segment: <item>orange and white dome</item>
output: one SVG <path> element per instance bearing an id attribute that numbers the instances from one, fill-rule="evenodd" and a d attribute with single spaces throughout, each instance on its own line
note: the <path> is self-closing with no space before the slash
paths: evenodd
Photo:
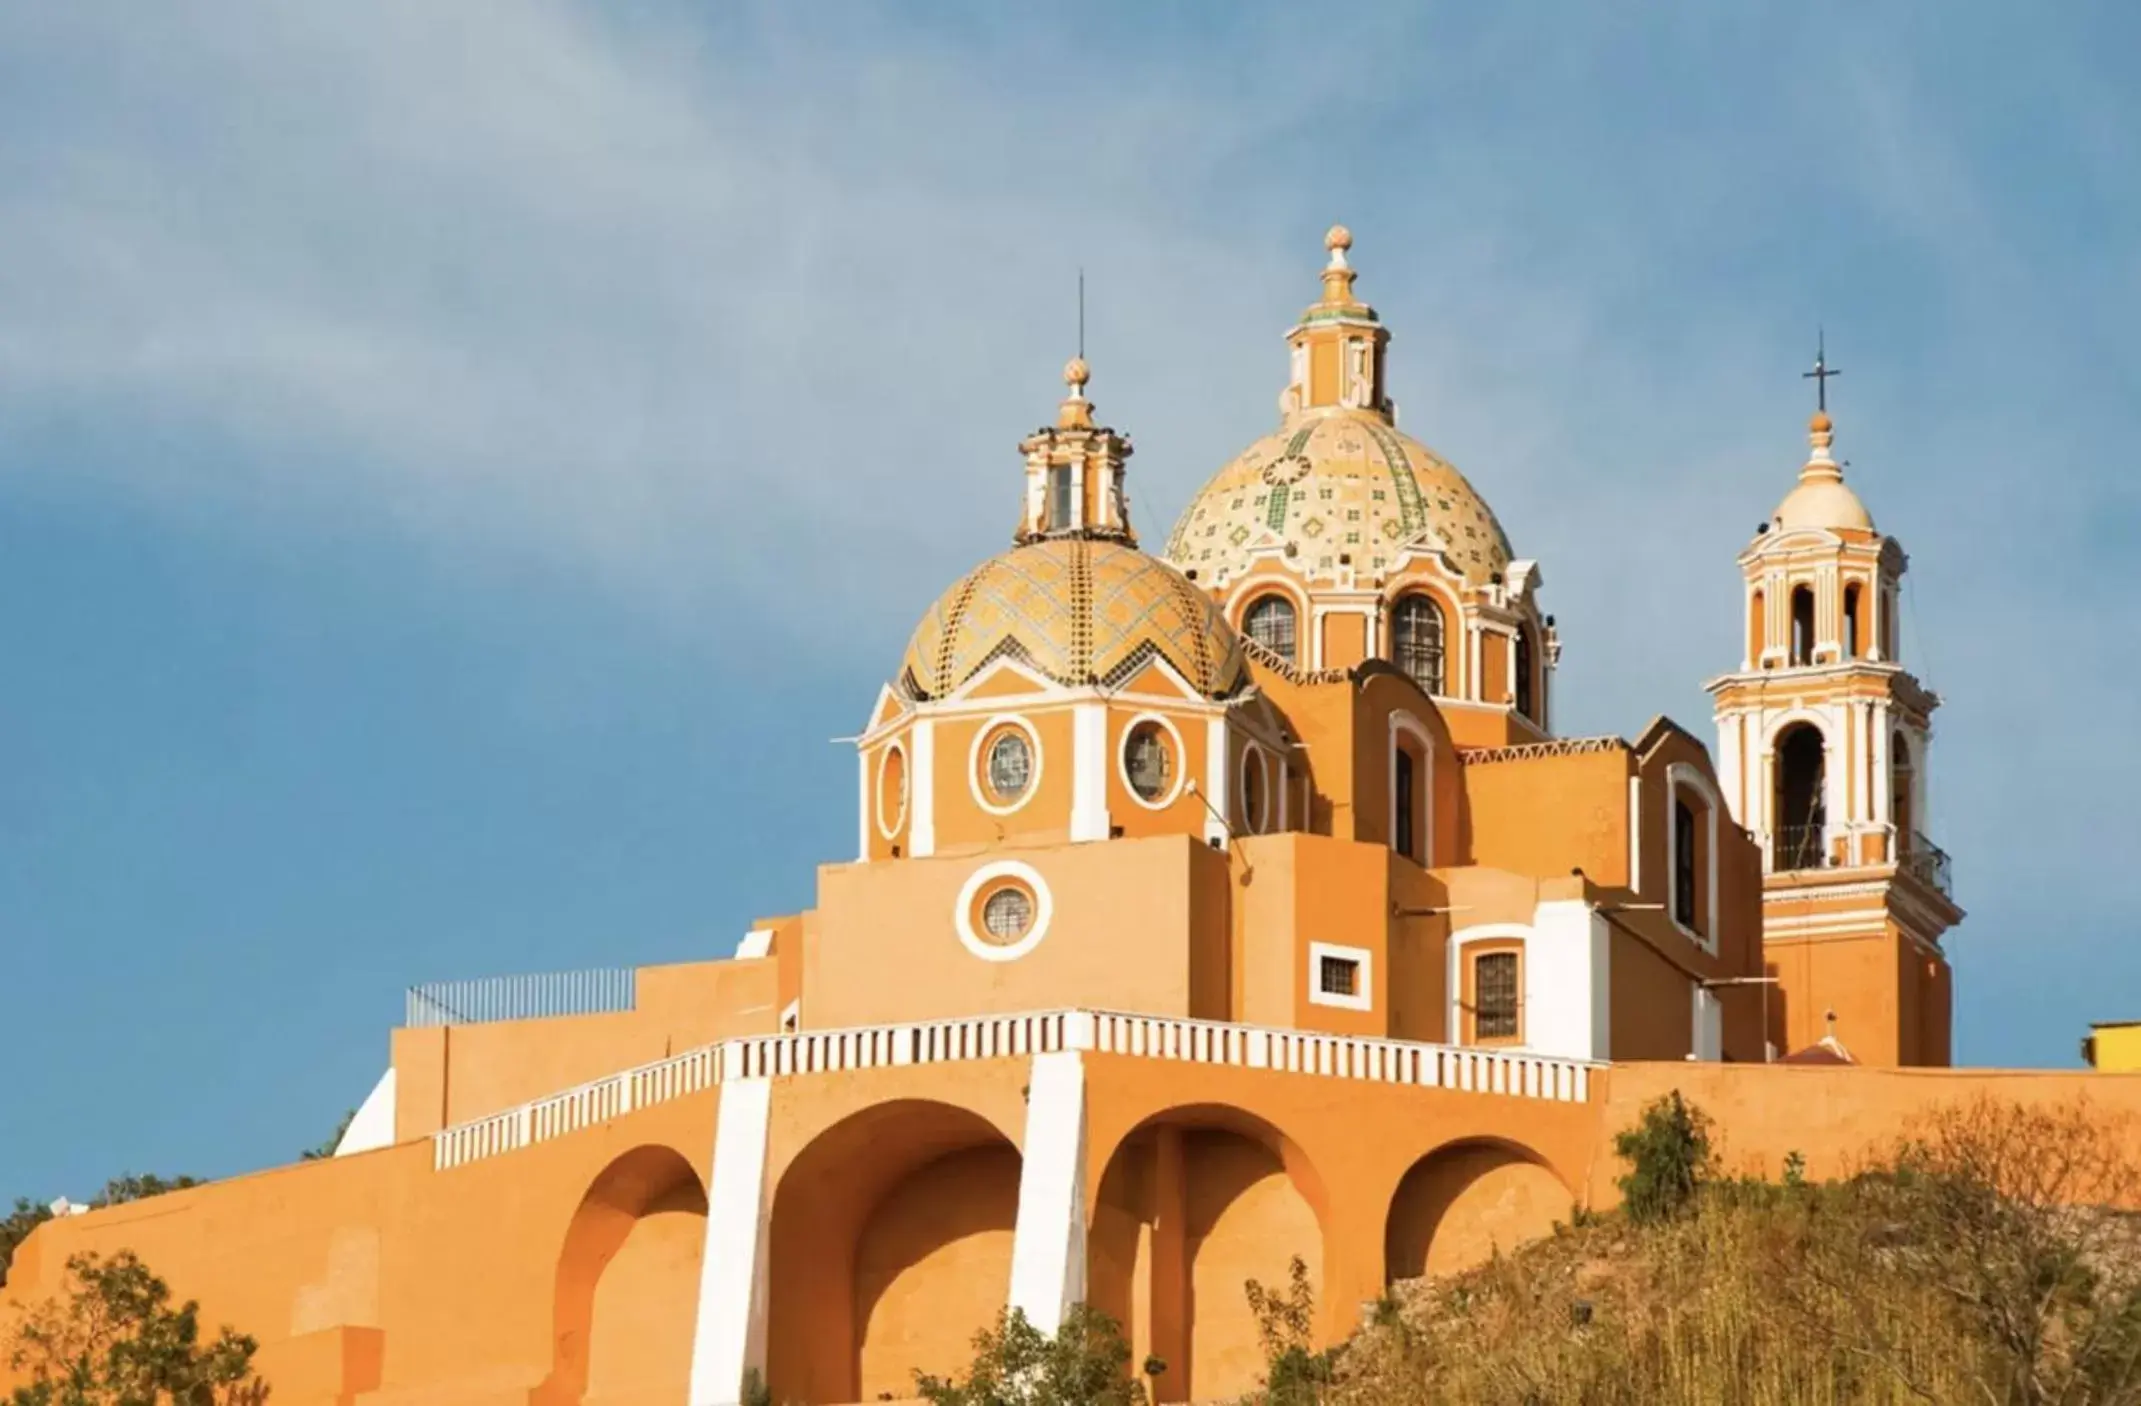
<path id="1" fill-rule="evenodd" d="M 1241 641 L 1206 595 L 1169 565 L 1121 541 L 1075 536 L 1029 542 L 982 563 L 945 593 L 926 613 L 905 650 L 898 685 L 910 698 L 943 698 L 999 658 L 1010 656 L 1058 684 L 1074 687 L 1125 680 L 1156 657 L 1163 660 L 1200 693 L 1213 699 L 1233 696 L 1249 683 Z"/>
<path id="2" fill-rule="evenodd" d="M 1809 423 L 1811 451 L 1797 484 L 1784 498 L 1773 515 L 1776 525 L 1783 530 L 1803 528 L 1870 532 L 1875 529 L 1872 517 L 1856 493 L 1844 481 L 1841 468 L 1832 455 L 1833 423 L 1826 411 L 1817 411 Z"/>
<path id="3" fill-rule="evenodd" d="M 1188 505 L 1169 538 L 1166 556 L 1201 586 L 1219 591 L 1248 571 L 1255 556 L 1272 549 L 1289 570 L 1312 580 L 1345 573 L 1357 579 L 1377 579 L 1403 555 L 1441 553 L 1470 586 L 1499 581 L 1514 553 L 1492 510 L 1452 465 L 1398 429 L 1384 379 L 1388 333 L 1373 309 L 1354 295 L 1350 232 L 1335 225 L 1324 240 L 1330 257 L 1322 273 L 1323 294 L 1288 335 L 1292 376 L 1281 398 L 1282 424 L 1222 468 Z"/>
<path id="4" fill-rule="evenodd" d="M 1296 414 L 1278 432 L 1257 441 L 1213 477 L 1185 509 L 1168 541 L 1167 558 L 1202 584 L 1216 589 L 1246 571 L 1256 548 L 1280 545 L 1293 568 L 1305 576 L 1328 575 L 1344 562 L 1363 575 L 1380 573 L 1401 549 L 1428 546 L 1441 550 L 1471 585 L 1497 579 L 1513 558 L 1509 540 L 1491 509 L 1458 470 L 1371 410 Z"/>

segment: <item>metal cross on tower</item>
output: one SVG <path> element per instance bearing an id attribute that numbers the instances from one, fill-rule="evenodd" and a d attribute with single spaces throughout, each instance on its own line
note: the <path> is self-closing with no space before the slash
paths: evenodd
<path id="1" fill-rule="evenodd" d="M 1825 358 L 1825 332 L 1818 337 L 1817 359 L 1812 370 L 1801 374 L 1803 379 L 1815 379 L 1817 383 L 1817 409 L 1826 412 L 1826 379 L 1842 374 L 1840 370 L 1828 367 Z"/>

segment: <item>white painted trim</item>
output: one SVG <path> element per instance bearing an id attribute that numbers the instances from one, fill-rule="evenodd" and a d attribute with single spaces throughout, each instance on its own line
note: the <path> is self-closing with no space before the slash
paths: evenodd
<path id="1" fill-rule="evenodd" d="M 1085 1169 L 1086 1157 L 1085 1074 L 1081 1054 L 1076 1049 L 1035 1055 L 1031 1063 L 1008 1306 L 1022 1311 L 1029 1322 L 1044 1335 L 1057 1333 L 1068 1310 L 1086 1297 L 1087 1229 L 1085 1218 Z"/>
<path id="2" fill-rule="evenodd" d="M 770 1189 L 766 1172 L 772 1084 L 768 1078 L 725 1079 L 720 1088 L 688 1398 L 691 1406 L 739 1406 L 745 1373 L 765 1367 L 768 1287 L 767 1231 L 770 1219 Z"/>
<path id="3" fill-rule="evenodd" d="M 775 937 L 774 931 L 770 929 L 755 929 L 748 932 L 740 939 L 734 955 L 736 960 L 745 960 L 765 958 L 771 954 L 771 947 Z"/>
<path id="4" fill-rule="evenodd" d="M 1530 1011 L 1524 1028 L 1528 1047 L 1542 1053 L 1601 1060 L 1611 1058 L 1611 934 L 1605 918 L 1587 901 L 1575 899 L 1541 902 L 1535 910 L 1531 938 L 1526 945 L 1525 988 Z"/>
<path id="5" fill-rule="evenodd" d="M 1056 699 L 1068 696 L 1074 691 L 1039 672 L 1014 655 L 1007 654 L 998 657 L 940 699 L 930 701 L 938 708 L 970 702 L 979 707 L 1000 709 L 1010 699 L 1044 698 Z M 984 698 L 973 697 L 977 691 L 1000 675 L 1011 673 L 1031 686 L 1031 695 L 994 694 Z"/>
<path id="6" fill-rule="evenodd" d="M 954 911 L 954 926 L 961 942 L 973 955 L 990 962 L 1009 962 L 1024 956 L 1036 947 L 1046 935 L 1052 917 L 1053 905 L 1051 892 L 1042 876 L 1030 865 L 1014 860 L 1001 860 L 982 866 L 971 874 L 959 892 Z M 974 929 L 972 918 L 976 898 L 985 885 L 1004 879 L 1014 880 L 1024 884 L 1034 895 L 1035 909 L 1032 924 L 1027 933 L 1015 943 L 998 945 Z"/>
<path id="7" fill-rule="evenodd" d="M 1667 858 L 1665 873 L 1665 913 L 1676 930 L 1714 955 L 1717 951 L 1720 908 L 1718 889 L 1719 820 L 1723 807 L 1722 797 L 1700 769 L 1684 762 L 1673 762 L 1667 768 L 1665 831 Z M 1704 800 L 1707 863 L 1705 879 L 1704 932 L 1698 933 L 1681 922 L 1674 910 L 1672 887 L 1677 881 L 1678 846 L 1677 819 L 1673 809 L 1678 804 L 1677 790 L 1684 785 Z"/>
<path id="8" fill-rule="evenodd" d="M 1434 773 L 1435 749 L 1433 736 L 1416 716 L 1402 710 L 1394 710 L 1389 716 L 1389 735 L 1386 748 L 1387 838 L 1393 851 L 1398 830 L 1397 817 L 1396 759 L 1398 734 L 1405 733 L 1421 743 L 1424 776 L 1416 778 L 1416 790 L 1421 791 L 1423 820 L 1420 834 L 1415 837 L 1420 852 L 1405 856 L 1425 867 L 1432 867 L 1434 854 Z"/>
<path id="9" fill-rule="evenodd" d="M 1208 805 L 1204 828 L 1207 841 L 1225 845 L 1231 840 L 1231 790 L 1230 741 L 1227 717 L 1217 714 L 1208 720 L 1205 796 Z"/>
<path id="10" fill-rule="evenodd" d="M 1691 983 L 1691 1055 L 1696 1060 L 1714 1062 L 1722 1059 L 1722 1013 L 1720 1000 L 1716 992 L 1697 981 Z"/>
<path id="11" fill-rule="evenodd" d="M 333 1157 L 347 1156 L 393 1145 L 395 1139 L 397 1078 L 395 1069 L 390 1066 L 360 1105 L 332 1152 Z"/>
<path id="12" fill-rule="evenodd" d="M 871 838 L 873 806 L 873 781 L 868 750 L 858 746 L 858 842 L 856 858 L 858 862 L 868 861 Z"/>
<path id="13" fill-rule="evenodd" d="M 1012 814 L 1025 807 L 1039 791 L 1044 769 L 1044 756 L 1037 731 L 1025 717 L 1012 713 L 998 713 L 990 716 L 979 725 L 970 744 L 967 765 L 967 779 L 970 795 L 978 806 L 990 814 L 1004 816 Z M 1009 804 L 1000 804 L 989 799 L 982 775 L 984 745 L 1005 727 L 1018 729 L 1027 739 L 1031 759 L 1031 771 L 1024 791 Z"/>
<path id="14" fill-rule="evenodd" d="M 1271 779 L 1268 755 L 1263 747 L 1254 741 L 1245 740 L 1240 767 L 1241 776 L 1246 781 L 1251 763 L 1256 764 L 1259 781 L 1257 814 L 1250 815 L 1247 808 L 1248 788 L 1244 785 L 1241 792 L 1240 820 L 1242 832 L 1246 834 L 1260 834 L 1266 832 L 1266 823 L 1272 811 Z"/>
<path id="15" fill-rule="evenodd" d="M 903 744 L 895 740 L 880 752 L 875 789 L 875 803 L 872 808 L 880 835 L 889 841 L 895 838 L 904 824 L 910 807 L 913 786 L 912 769 Z M 902 759 L 904 780 L 898 813 L 889 826 L 884 821 L 884 770 L 895 753 Z"/>
<path id="16" fill-rule="evenodd" d="M 917 720 L 911 734 L 914 748 L 910 770 L 910 815 L 907 852 L 916 859 L 934 854 L 934 721 L 926 717 Z"/>
<path id="17" fill-rule="evenodd" d="M 1161 713 L 1146 711 L 1133 716 L 1125 723 L 1115 748 L 1116 770 L 1125 791 L 1134 803 L 1148 810 L 1159 811 L 1167 809 L 1179 798 L 1188 778 L 1186 749 L 1181 734 L 1171 719 Z M 1138 728 L 1148 722 L 1158 724 L 1168 736 L 1174 759 L 1173 778 L 1170 787 L 1159 799 L 1147 801 L 1131 782 L 1127 767 L 1127 751 L 1129 742 Z"/>
<path id="18" fill-rule="evenodd" d="M 1308 947 L 1307 991 L 1310 1004 L 1361 1011 L 1373 1010 L 1373 953 L 1364 948 L 1311 941 Z M 1322 961 L 1326 956 L 1356 963 L 1359 989 L 1352 995 L 1324 991 L 1321 982 Z"/>
<path id="19" fill-rule="evenodd" d="M 1072 707 L 1073 741 L 1073 793 L 1070 823 L 1070 838 L 1074 843 L 1107 840 L 1111 825 L 1107 794 L 1108 756 L 1108 708 L 1102 702 L 1081 702 Z M 1029 784 L 1027 795 L 1035 789 Z"/>

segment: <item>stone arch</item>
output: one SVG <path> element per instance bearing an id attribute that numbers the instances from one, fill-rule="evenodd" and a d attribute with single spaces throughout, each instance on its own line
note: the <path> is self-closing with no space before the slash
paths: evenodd
<path id="1" fill-rule="evenodd" d="M 1158 1382 L 1161 1401 L 1232 1398 L 1254 1388 L 1264 1364 L 1244 1288 L 1249 1278 L 1283 1291 L 1291 1258 L 1301 1256 L 1320 1295 L 1330 1203 L 1321 1177 L 1302 1149 L 1274 1125 L 1239 1108 L 1214 1103 L 1172 1107 L 1144 1119 L 1111 1149 L 1093 1198 L 1088 1233 L 1088 1300 L 1122 1324 L 1137 1363 L 1155 1355 L 1168 1365 Z"/>
<path id="2" fill-rule="evenodd" d="M 974 1333 L 994 1320 L 1007 1300 L 1021 1161 L 1016 1145 L 1003 1129 L 973 1110 L 931 1100 L 905 1099 L 878 1104 L 846 1117 L 816 1135 L 782 1172 L 774 1195 L 769 1236 L 769 1383 L 777 1401 L 844 1402 L 910 1395 L 916 1368 L 941 1374 L 966 1366 Z"/>
<path id="3" fill-rule="evenodd" d="M 558 1258 L 554 1284 L 552 1372 L 535 1398 L 547 1405 L 636 1401 L 643 1390 L 666 1388 L 689 1374 L 707 1205 L 705 1187 L 694 1167 L 673 1146 L 644 1144 L 613 1159 L 593 1180 L 569 1222 Z"/>
<path id="4" fill-rule="evenodd" d="M 1398 1183 L 1385 1221 L 1385 1276 L 1388 1281 L 1459 1272 L 1526 1241 L 1550 1234 L 1555 1222 L 1568 1220 L 1575 1199 L 1570 1187 L 1541 1155 L 1518 1142 L 1479 1136 L 1446 1143 L 1415 1161 Z"/>

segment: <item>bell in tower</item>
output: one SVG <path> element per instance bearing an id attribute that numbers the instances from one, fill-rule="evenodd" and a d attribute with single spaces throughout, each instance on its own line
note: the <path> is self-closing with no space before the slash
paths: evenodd
<path id="1" fill-rule="evenodd" d="M 1819 387 L 1817 410 L 1809 423 L 1809 452 L 1795 483 L 1741 555 L 1746 633 L 1739 669 L 1710 681 L 1718 733 L 1718 768 L 1729 806 L 1763 852 L 1765 966 L 1775 985 L 1769 1039 L 1773 1054 L 1784 1057 L 1820 1044 L 1829 1012 L 1854 1059 L 1883 1065 L 1945 1065 L 1950 1062 L 1952 990 L 1941 936 L 1964 916 L 1952 899 L 1948 856 L 1932 841 L 1925 797 L 1931 716 L 1941 701 L 1906 668 L 1897 617 L 1907 557 L 1896 540 L 1881 533 L 1833 454 L 1835 426 L 1826 407 L 1826 380 L 1839 374 L 1821 355 L 1808 375 Z"/>

